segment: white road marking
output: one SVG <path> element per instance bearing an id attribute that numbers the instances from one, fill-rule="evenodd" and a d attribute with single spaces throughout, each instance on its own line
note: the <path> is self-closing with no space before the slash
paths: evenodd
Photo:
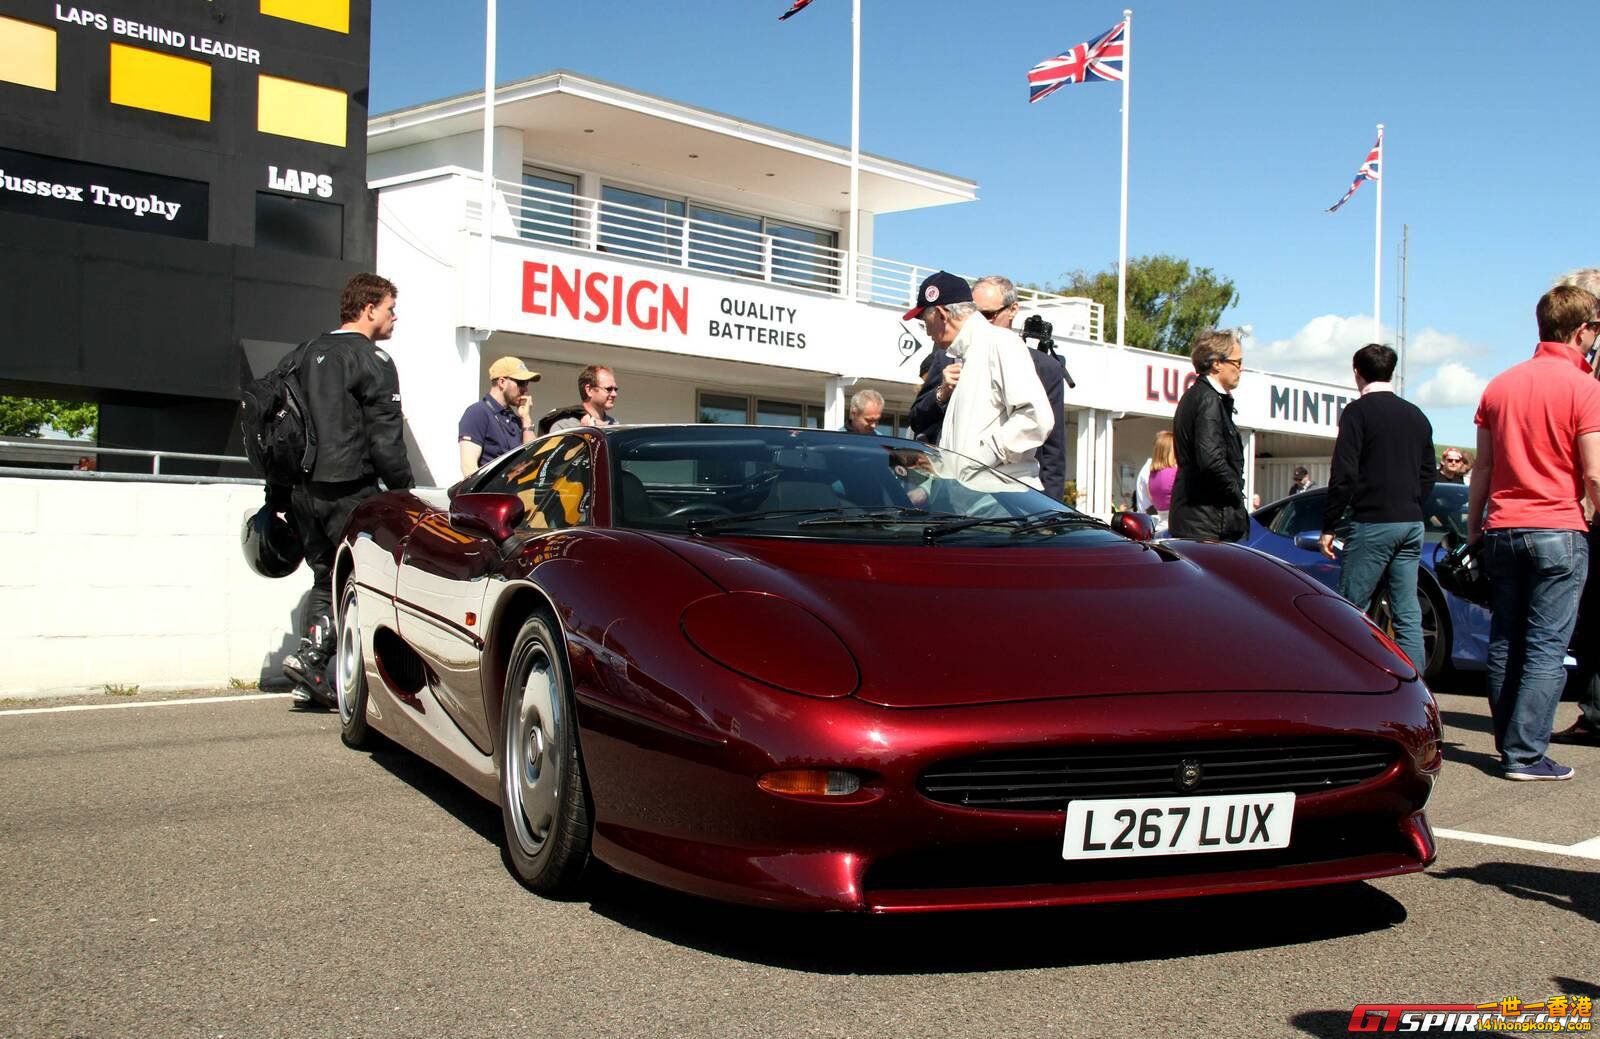
<path id="1" fill-rule="evenodd" d="M 41 714 L 153 707 L 207 704 L 289 698 L 291 693 L 259 693 L 254 694 L 206 697 L 157 701 L 140 701 L 117 703 L 64 705 L 53 707 L 13 709 L 0 710 L 0 716 Z"/>
<path id="2" fill-rule="evenodd" d="M 1600 860 L 1600 836 L 1571 846 L 1565 846 L 1516 838 L 1437 828 L 1433 831 L 1435 836 L 1476 843 L 1514 848 L 1558 855 Z"/>

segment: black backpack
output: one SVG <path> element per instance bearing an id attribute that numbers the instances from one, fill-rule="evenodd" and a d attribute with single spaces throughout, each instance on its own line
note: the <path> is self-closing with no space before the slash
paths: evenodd
<path id="1" fill-rule="evenodd" d="M 245 453 L 253 469 L 269 484 L 293 486 L 309 479 L 316 458 L 317 434 L 298 375 L 308 345 L 304 344 L 266 375 L 247 383 L 242 390 L 240 406 L 240 425 Z"/>

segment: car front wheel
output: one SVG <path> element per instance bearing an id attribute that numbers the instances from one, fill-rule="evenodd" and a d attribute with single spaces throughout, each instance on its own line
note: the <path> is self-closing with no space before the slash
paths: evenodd
<path id="1" fill-rule="evenodd" d="M 359 614 L 357 590 L 353 581 L 347 585 L 341 602 L 336 653 L 335 682 L 336 697 L 340 720 L 342 742 L 354 749 L 370 749 L 378 740 L 377 734 L 369 727 L 366 716 L 368 696 Z"/>
<path id="2" fill-rule="evenodd" d="M 508 864 L 523 883 L 543 895 L 567 894 L 576 885 L 589 856 L 591 809 L 583 776 L 573 700 L 561 642 L 550 619 L 536 614 L 523 625 L 513 645 L 504 693 L 499 745 L 501 806 Z"/>
<path id="3" fill-rule="evenodd" d="M 1425 661 L 1418 663 L 1418 669 L 1426 682 L 1433 683 L 1443 674 L 1450 661 L 1449 624 L 1446 606 L 1437 592 L 1419 579 L 1417 589 Z M 1393 639 L 1394 621 L 1386 592 L 1381 592 L 1374 602 L 1371 615 L 1375 623 Z"/>

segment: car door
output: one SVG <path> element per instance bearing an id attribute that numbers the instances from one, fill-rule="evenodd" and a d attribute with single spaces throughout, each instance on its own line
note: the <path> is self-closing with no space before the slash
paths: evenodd
<path id="1" fill-rule="evenodd" d="M 1298 535 L 1321 532 L 1326 504 L 1326 489 L 1312 489 L 1290 497 L 1281 503 L 1264 530 L 1253 538 L 1250 545 L 1288 562 L 1331 589 L 1337 591 L 1340 571 L 1340 561 L 1329 561 L 1321 552 L 1296 545 L 1295 540 Z"/>
<path id="2" fill-rule="evenodd" d="M 479 532 L 452 525 L 447 508 L 432 512 L 419 521 L 404 547 L 397 580 L 396 607 L 401 636 L 428 662 L 430 690 L 454 723 L 481 752 L 491 754 L 496 720 L 487 716 L 480 676 L 488 592 L 502 581 L 503 563 L 540 532 L 580 523 L 587 514 L 589 480 L 579 489 L 568 476 L 574 454 L 587 461 L 587 449 L 581 436 L 547 437 L 515 452 L 487 472 L 462 485 L 458 492 L 513 493 L 522 498 L 526 511 L 517 533 L 502 546 Z"/>

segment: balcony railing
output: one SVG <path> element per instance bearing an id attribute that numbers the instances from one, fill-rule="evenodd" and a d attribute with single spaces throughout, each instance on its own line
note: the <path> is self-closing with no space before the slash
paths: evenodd
<path id="1" fill-rule="evenodd" d="M 845 273 L 849 260 L 847 251 L 819 241 L 825 233 L 768 221 L 765 231 L 737 225 L 741 220 L 760 225 L 760 220 L 702 209 L 710 218 L 700 218 L 498 179 L 497 204 L 505 207 L 516 236 L 529 241 L 762 282 L 798 290 L 842 297 L 848 296 Z M 856 259 L 855 301 L 896 309 L 909 308 L 923 279 L 937 268 L 860 254 Z M 1026 308 L 1042 313 L 1054 326 L 1054 335 L 1104 342 L 1103 306 L 1089 299 L 1020 288 L 1017 293 Z M 481 227 L 481 203 L 473 190 L 467 204 L 468 221 Z"/>

